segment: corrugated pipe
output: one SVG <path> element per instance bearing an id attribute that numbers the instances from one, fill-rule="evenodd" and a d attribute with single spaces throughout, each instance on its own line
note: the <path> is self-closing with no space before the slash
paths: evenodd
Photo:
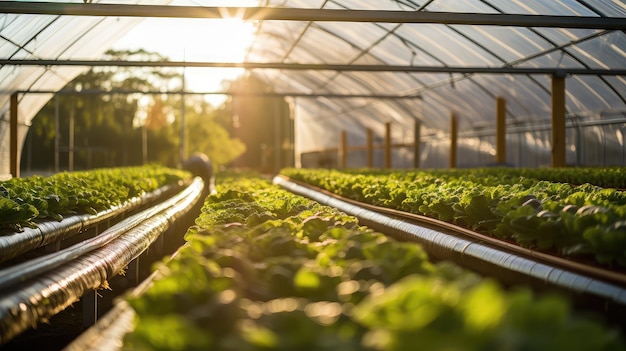
<path id="1" fill-rule="evenodd" d="M 132 198 L 120 205 L 93 215 L 89 214 L 75 215 L 66 217 L 61 221 L 48 221 L 37 223 L 37 228 L 25 228 L 23 232 L 3 233 L 0 237 L 0 262 L 4 262 L 27 252 L 68 238 L 78 234 L 96 225 L 112 218 L 129 212 L 163 199 L 174 194 L 185 186 L 181 182 L 180 184 L 168 185 L 139 197 Z"/>
<path id="2" fill-rule="evenodd" d="M 547 284 L 569 292 L 573 292 L 577 294 L 588 294 L 607 302 L 616 303 L 622 306 L 626 306 L 626 290 L 622 287 L 611 283 L 547 264 L 534 259 L 511 253 L 489 246 L 482 242 L 470 240 L 413 224 L 384 215 L 341 200 L 290 181 L 284 177 L 276 176 L 273 182 L 292 192 L 306 197 L 325 205 L 331 206 L 356 217 L 365 225 L 385 233 L 420 243 L 429 254 L 439 259 L 445 259 L 454 261 L 465 267 L 483 273 L 487 273 L 513 280 L 519 278 Z"/>
<path id="3" fill-rule="evenodd" d="M 79 243 L 61 251 L 0 271 L 0 344 L 4 344 L 23 331 L 56 314 L 80 299 L 87 291 L 101 287 L 107 280 L 118 274 L 144 251 L 181 216 L 191 210 L 202 198 L 204 183 L 200 178 L 196 178 L 192 184 L 183 191 L 162 203 L 127 218 L 92 239 Z"/>

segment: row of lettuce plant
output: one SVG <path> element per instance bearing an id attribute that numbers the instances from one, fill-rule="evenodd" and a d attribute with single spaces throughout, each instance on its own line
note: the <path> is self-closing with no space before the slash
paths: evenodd
<path id="1" fill-rule="evenodd" d="M 626 167 L 587 167 L 565 168 L 516 168 L 488 167 L 486 168 L 468 168 L 446 169 L 429 169 L 428 173 L 439 178 L 458 177 L 462 176 L 473 180 L 479 182 L 484 178 L 488 179 L 493 177 L 502 178 L 510 182 L 511 178 L 515 181 L 520 178 L 528 178 L 560 183 L 568 183 L 574 185 L 590 184 L 606 188 L 626 189 Z M 384 175 L 389 173 L 389 170 L 381 169 L 367 169 L 365 173 Z M 363 169 L 347 169 L 342 171 L 347 173 L 358 174 L 363 172 Z M 393 172 L 402 172 L 402 170 L 396 170 Z M 412 170 L 404 170 L 405 172 L 412 172 Z"/>
<path id="2" fill-rule="evenodd" d="M 613 188 L 603 188 L 587 183 L 578 185 L 562 182 L 554 182 L 519 175 L 521 170 L 499 168 L 495 169 L 460 170 L 449 172 L 440 170 L 424 171 L 352 171 L 296 169 L 285 169 L 280 172 L 293 179 L 303 181 L 342 196 L 355 200 L 426 216 L 449 222 L 527 247 L 606 266 L 626 266 L 626 192 Z M 567 169 L 560 172 L 576 173 L 578 169 Z"/>
<path id="3" fill-rule="evenodd" d="M 67 172 L 58 173 L 50 176 L 41 176 L 37 175 L 21 178 L 14 178 L 0 182 L 0 229 L 15 231 L 21 231 L 24 226 L 36 227 L 36 221 L 43 220 L 62 220 L 64 216 L 75 214 L 95 214 L 121 204 L 130 199 L 155 190 L 166 185 L 175 184 L 179 181 L 192 178 L 189 172 L 152 164 L 151 165 L 115 168 L 96 169 L 87 171 Z"/>
<path id="4" fill-rule="evenodd" d="M 125 335 L 124 350 L 515 350 L 617 350 L 626 346 L 619 331 L 607 326 L 596 316 L 592 318 L 583 317 L 573 310 L 565 298 L 552 294 L 539 296 L 524 288 L 505 289 L 493 280 L 480 277 L 448 262 L 432 263 L 419 244 L 398 241 L 359 225 L 357 219 L 281 189 L 260 178 L 222 176 L 217 179 L 218 194 L 208 196 L 196 223 L 186 234 L 187 243 L 174 256 L 155 265 L 156 274 L 149 287 L 140 294 L 128 295 L 127 300 L 136 313 L 134 330 Z"/>

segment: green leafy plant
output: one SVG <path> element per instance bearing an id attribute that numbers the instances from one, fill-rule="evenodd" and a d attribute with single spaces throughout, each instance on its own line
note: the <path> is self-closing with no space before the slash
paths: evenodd
<path id="1" fill-rule="evenodd" d="M 573 169 L 557 170 L 553 173 L 543 170 L 490 168 L 485 169 L 407 171 L 375 171 L 359 170 L 357 177 L 354 170 L 341 171 L 331 170 L 283 169 L 282 174 L 355 200 L 439 219 L 527 247 L 578 259 L 593 260 L 598 264 L 626 266 L 626 226 L 620 224 L 626 216 L 626 192 L 615 188 L 602 188 L 597 185 L 582 182 L 586 177 L 598 184 L 620 185 L 616 178 L 624 173 L 622 168 L 598 169 Z M 602 174 L 607 174 L 607 178 L 603 181 Z M 562 181 L 553 182 L 543 178 Z M 568 179 L 576 184 L 567 183 Z"/>
<path id="2" fill-rule="evenodd" d="M 126 201 L 152 191 L 169 184 L 175 184 L 179 181 L 192 177 L 188 172 L 154 165 L 132 167 L 96 169 L 91 171 L 71 172 L 59 173 L 48 177 L 34 176 L 23 178 L 14 178 L 0 182 L 0 229 L 4 228 L 13 231 L 20 231 L 25 227 L 36 227 L 36 221 L 53 220 L 61 221 L 65 216 L 73 214 L 95 214 L 121 204 Z"/>
<path id="3" fill-rule="evenodd" d="M 359 225 L 355 218 L 290 193 L 263 180 L 221 175 L 218 179 L 218 194 L 207 197 L 200 216 L 186 234 L 187 244 L 174 256 L 156 265 L 157 277 L 144 294 L 129 296 L 128 301 L 136 312 L 134 330 L 125 336 L 123 349 L 128 350 L 404 350 L 412 349 L 443 350 L 557 350 L 618 350 L 625 347 L 621 337 L 616 331 L 595 320 L 583 318 L 572 310 L 567 299 L 556 295 L 536 296 L 526 289 L 506 290 L 493 280 L 483 278 L 448 262 L 432 263 L 419 244 L 398 241 Z"/>

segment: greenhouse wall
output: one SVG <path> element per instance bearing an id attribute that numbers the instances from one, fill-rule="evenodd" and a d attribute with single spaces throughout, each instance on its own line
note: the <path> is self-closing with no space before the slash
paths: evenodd
<path id="1" fill-rule="evenodd" d="M 608 119 L 570 118 L 566 133 L 567 142 L 566 151 L 567 166 L 589 167 L 626 166 L 626 145 L 623 140 L 626 135 L 626 114 L 617 114 Z M 549 125 L 514 126 L 507 134 L 506 149 L 506 162 L 498 166 L 521 167 L 551 167 L 551 131 Z M 458 138 L 456 167 L 461 168 L 495 166 L 495 136 L 493 131 L 478 132 L 470 131 L 464 133 Z M 449 135 L 441 134 L 421 138 L 419 168 L 449 168 L 450 146 Z M 302 168 L 339 168 L 338 147 L 322 150 L 303 152 L 299 155 Z M 364 148 L 365 144 L 364 136 L 352 130 L 347 131 L 349 143 L 345 167 L 352 168 L 367 167 L 367 152 Z M 411 144 L 403 147 L 395 147 L 392 152 L 391 168 L 413 168 L 413 148 Z M 373 151 L 373 168 L 385 168 L 384 152 L 381 148 L 382 138 L 378 137 L 374 139 L 378 145 Z M 350 147 L 359 149 L 350 151 Z"/>

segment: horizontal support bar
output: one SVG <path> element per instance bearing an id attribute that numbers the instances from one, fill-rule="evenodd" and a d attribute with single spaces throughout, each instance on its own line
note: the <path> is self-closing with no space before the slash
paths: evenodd
<path id="1" fill-rule="evenodd" d="M 420 66 L 398 65 L 370 65 L 348 64 L 310 64 L 267 62 L 215 62 L 193 61 L 134 61 L 112 60 L 82 60 L 68 59 L 64 60 L 48 59 L 0 59 L 0 66 L 77 66 L 100 67 L 186 67 L 195 68 L 241 68 L 250 70 L 255 69 L 304 70 L 313 70 L 379 72 L 430 73 L 488 74 L 526 74 L 575 75 L 587 75 L 620 76 L 626 75 L 626 69 L 592 69 L 570 68 L 549 68 L 515 67 L 510 66 L 500 67 L 458 66 Z"/>
<path id="2" fill-rule="evenodd" d="M 403 95 L 381 94 L 346 94 L 324 93 L 310 93 L 288 92 L 283 93 L 269 92 L 246 92 L 212 91 L 212 92 L 171 90 L 167 91 L 121 90 L 74 90 L 67 89 L 58 91 L 48 90 L 20 90 L 15 92 L 19 94 L 47 94 L 70 95 L 127 95 L 134 94 L 157 95 L 163 94 L 172 95 L 219 95 L 238 96 L 261 97 L 287 97 L 310 98 L 337 98 L 341 99 L 358 98 L 392 99 L 421 99 L 420 95 Z M 10 94 L 14 92 L 6 91 L 0 90 L 0 94 Z"/>
<path id="3" fill-rule="evenodd" d="M 244 20 L 326 21 L 341 22 L 414 23 L 427 23 L 535 27 L 577 28 L 626 30 L 625 18 L 606 17 L 537 15 L 468 13 L 411 11 L 353 10 L 297 8 L 257 7 L 217 7 L 117 4 L 91 4 L 69 3 L 2 1 L 0 5 L 0 13 L 47 15 L 139 17 L 194 18 L 240 18 Z"/>

